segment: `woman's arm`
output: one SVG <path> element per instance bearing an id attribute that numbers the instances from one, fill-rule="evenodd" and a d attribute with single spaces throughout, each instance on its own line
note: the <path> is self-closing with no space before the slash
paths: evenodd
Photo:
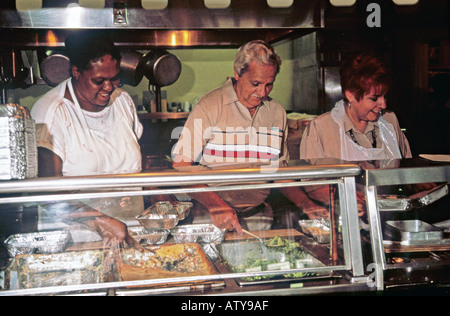
<path id="1" fill-rule="evenodd" d="M 141 248 L 138 242 L 130 236 L 126 225 L 120 221 L 106 215 L 98 211 L 79 201 L 67 201 L 65 204 L 65 210 L 69 213 L 66 215 L 69 220 L 82 223 L 96 230 L 104 240 L 105 244 L 115 247 L 122 245 L 132 247 L 139 249 Z M 38 150 L 38 171 L 39 177 L 62 177 L 62 159 L 57 155 L 48 149 L 39 147 Z"/>

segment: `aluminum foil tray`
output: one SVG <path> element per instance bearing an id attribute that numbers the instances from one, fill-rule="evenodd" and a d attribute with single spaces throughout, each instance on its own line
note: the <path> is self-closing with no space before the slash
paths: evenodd
<path id="1" fill-rule="evenodd" d="M 386 221 L 385 226 L 385 235 L 399 241 L 416 241 L 435 240 L 439 240 L 443 238 L 443 230 L 439 228 L 425 222 L 418 220 L 399 220 L 397 221 Z"/>
<path id="2" fill-rule="evenodd" d="M 448 184 L 444 184 L 427 191 L 423 191 L 413 195 L 407 197 L 399 195 L 389 194 L 382 194 L 378 195 L 377 202 L 378 207 L 380 211 L 408 211 L 417 208 L 423 207 L 431 204 L 445 196 L 448 195 L 449 189 Z"/>
<path id="3" fill-rule="evenodd" d="M 178 224 L 179 220 L 178 216 L 169 214 L 170 215 L 148 214 L 142 214 L 137 216 L 136 217 L 136 218 L 141 225 L 146 229 L 148 230 L 159 229 L 172 229 Z"/>
<path id="4" fill-rule="evenodd" d="M 71 239 L 71 234 L 67 231 L 51 231 L 47 232 L 42 232 L 23 234 L 17 234 L 9 236 L 5 241 L 6 246 L 10 257 L 14 257 L 18 255 L 31 254 L 37 251 L 46 254 L 63 252 L 67 244 Z"/>
<path id="5" fill-rule="evenodd" d="M 27 109 L 16 104 L 0 104 L 0 179 L 21 179 L 37 177 L 37 152 L 35 132 L 35 124 Z"/>
<path id="6" fill-rule="evenodd" d="M 301 229 L 304 234 L 311 237 L 319 243 L 330 243 L 330 229 L 329 222 L 325 220 L 321 219 L 317 219 L 315 220 L 299 220 L 299 224 Z"/>
<path id="7" fill-rule="evenodd" d="M 171 230 L 171 234 L 172 234 L 176 243 L 190 243 L 197 242 L 214 243 L 218 243 L 223 242 L 226 230 L 222 228 L 222 230 L 211 224 L 195 224 L 193 225 L 182 225 L 178 226 Z"/>
<path id="8" fill-rule="evenodd" d="M 7 270 L 7 282 L 9 290 L 45 287 L 86 284 L 105 282 L 105 265 L 106 252 L 100 251 L 83 251 L 79 252 L 72 252 L 53 254 L 37 254 L 16 256 Z"/>
<path id="9" fill-rule="evenodd" d="M 146 214 L 169 215 L 177 215 L 179 220 L 184 220 L 188 216 L 193 205 L 193 203 L 189 202 L 177 202 L 173 204 L 168 201 L 161 201 L 154 204 L 145 210 L 142 214 Z"/>
<path id="10" fill-rule="evenodd" d="M 165 228 L 148 230 L 141 226 L 136 226 L 132 227 L 129 227 L 128 230 L 131 236 L 135 239 L 142 244 L 151 245 L 159 245 L 165 243 L 170 232 L 170 230 Z"/>

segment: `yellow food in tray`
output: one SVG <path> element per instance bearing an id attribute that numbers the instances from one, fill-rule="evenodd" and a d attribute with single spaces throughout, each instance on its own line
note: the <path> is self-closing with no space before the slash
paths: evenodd
<path id="1" fill-rule="evenodd" d="M 121 251 L 117 261 L 119 276 L 122 281 L 142 280 L 147 279 L 193 276 L 217 274 L 217 272 L 207 257 L 200 245 L 196 243 L 187 243 L 183 244 L 165 244 L 158 248 L 152 251 L 148 251 L 140 252 L 134 249 L 126 249 Z"/>

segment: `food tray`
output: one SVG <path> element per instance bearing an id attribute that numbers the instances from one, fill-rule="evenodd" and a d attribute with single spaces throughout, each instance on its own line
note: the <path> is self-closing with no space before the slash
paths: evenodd
<path id="1" fill-rule="evenodd" d="M 170 215 L 148 214 L 142 214 L 137 216 L 136 217 L 136 218 L 143 227 L 148 230 L 157 229 L 171 229 L 175 227 L 178 223 L 179 219 L 177 215 Z"/>
<path id="2" fill-rule="evenodd" d="M 142 244 L 153 245 L 159 245 L 165 243 L 170 232 L 170 230 L 166 228 L 148 230 L 141 226 L 133 226 L 128 228 L 130 235 L 135 239 Z"/>
<path id="3" fill-rule="evenodd" d="M 412 200 L 406 197 L 392 194 L 384 194 L 382 195 L 378 195 L 377 204 L 378 207 L 380 211 L 408 211 L 414 208 L 414 204 Z"/>
<path id="4" fill-rule="evenodd" d="M 105 264 L 106 252 L 100 251 L 82 251 L 78 252 L 72 252 L 53 254 L 40 254 L 22 255 L 15 257 L 7 270 L 7 283 L 10 290 L 45 287 L 86 284 L 100 283 L 105 281 L 105 268 L 107 265 Z"/>
<path id="5" fill-rule="evenodd" d="M 226 230 L 222 228 L 222 230 L 211 224 L 195 224 L 193 225 L 184 225 L 178 226 L 171 230 L 171 234 L 172 234 L 176 243 L 196 242 L 215 243 L 221 243 L 224 239 Z"/>
<path id="6" fill-rule="evenodd" d="M 9 236 L 5 241 L 6 246 L 10 257 L 14 257 L 18 255 L 27 254 L 31 254 L 37 251 L 45 254 L 63 252 L 67 244 L 71 238 L 69 231 L 49 231 L 47 232 L 42 232 L 22 234 L 17 234 Z"/>
<path id="7" fill-rule="evenodd" d="M 323 219 L 317 219 L 315 220 L 299 220 L 299 224 L 301 229 L 303 233 L 311 237 L 319 243 L 330 243 L 330 231 L 329 222 Z"/>
<path id="8" fill-rule="evenodd" d="M 146 209 L 139 215 L 135 217 L 144 228 L 148 230 L 157 229 L 172 229 L 177 225 L 179 221 L 184 220 L 189 214 L 191 208 L 193 204 L 190 202 L 177 202 L 173 204 L 168 201 L 161 201 L 152 205 Z"/>
<path id="9" fill-rule="evenodd" d="M 449 188 L 447 184 L 443 184 L 433 188 L 429 190 L 423 191 L 407 197 L 399 195 L 391 194 L 382 194 L 378 195 L 377 204 L 380 211 L 408 211 L 416 208 L 420 208 L 431 204 L 435 202 L 448 194 Z"/>
<path id="10" fill-rule="evenodd" d="M 170 215 L 176 215 L 180 221 L 185 219 L 188 216 L 193 205 L 193 203 L 189 202 L 180 202 L 178 201 L 173 204 L 168 201 L 160 201 L 147 208 L 143 213 L 144 214 Z"/>
<path id="11" fill-rule="evenodd" d="M 120 251 L 117 259 L 117 264 L 120 280 L 124 281 L 154 279 L 176 277 L 197 276 L 217 274 L 217 271 L 210 261 L 200 245 L 197 243 L 185 243 L 183 244 L 166 244 L 156 247 L 148 247 L 149 251 L 139 251 L 135 249 L 124 249 Z"/>
<path id="12" fill-rule="evenodd" d="M 418 220 L 400 220 L 396 221 L 386 221 L 385 226 L 385 233 L 388 237 L 392 237 L 394 240 L 407 241 L 439 240 L 443 238 L 443 230 L 439 228 L 425 222 Z"/>
<path id="13" fill-rule="evenodd" d="M 239 273 L 290 269 L 313 268 L 324 267 L 325 265 L 307 252 L 299 248 L 294 254 L 288 255 L 277 248 L 267 247 L 267 253 L 262 251 L 261 243 L 250 241 L 244 241 L 242 242 L 226 242 L 219 244 L 213 245 L 218 256 L 230 273 Z M 305 271 L 305 272 L 280 275 L 266 275 L 264 276 L 239 278 L 235 281 L 241 286 L 285 282 L 314 279 L 327 278 L 331 276 L 329 271 L 316 271 L 312 273 Z"/>

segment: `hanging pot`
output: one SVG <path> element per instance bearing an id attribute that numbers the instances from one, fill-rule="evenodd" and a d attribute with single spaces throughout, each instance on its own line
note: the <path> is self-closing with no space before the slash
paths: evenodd
<path id="1" fill-rule="evenodd" d="M 122 54 L 120 66 L 121 76 L 121 83 L 130 85 L 135 87 L 140 83 L 143 77 L 143 54 L 136 51 L 127 51 Z"/>
<path id="2" fill-rule="evenodd" d="M 145 77 L 149 80 L 150 85 L 154 85 L 160 87 L 167 86 L 172 84 L 179 78 L 181 71 L 181 63 L 177 57 L 163 49 L 157 48 L 153 49 L 143 56 L 143 69 Z"/>
<path id="3" fill-rule="evenodd" d="M 41 77 L 48 85 L 54 87 L 63 81 L 71 76 L 70 67 L 70 62 L 68 57 L 61 54 L 53 54 L 45 58 L 44 58 L 40 64 Z"/>

